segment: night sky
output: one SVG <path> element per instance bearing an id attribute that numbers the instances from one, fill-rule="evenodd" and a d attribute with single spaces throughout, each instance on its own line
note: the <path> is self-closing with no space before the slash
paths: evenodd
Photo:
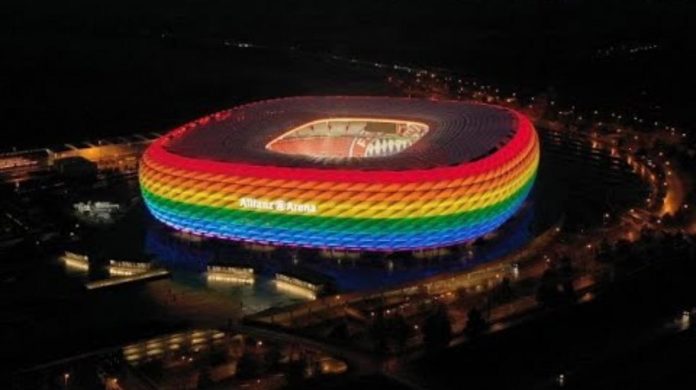
<path id="1" fill-rule="evenodd" d="M 694 120 L 690 105 L 695 82 L 690 73 L 696 57 L 696 27 L 689 21 L 696 4 L 686 1 L 607 1 L 489 0 L 409 2 L 359 0 L 338 3 L 308 0 L 235 2 L 225 1 L 121 1 L 104 4 L 81 0 L 67 2 L 17 1 L 3 7 L 0 40 L 4 52 L 0 67 L 0 89 L 5 101 L 0 110 L 8 137 L 3 141 L 4 150 L 12 146 L 40 146 L 53 142 L 166 129 L 182 121 L 242 101 L 284 95 L 317 92 L 311 88 L 301 89 L 299 78 L 311 78 L 311 58 L 297 62 L 266 57 L 249 66 L 250 59 L 221 53 L 220 44 L 226 39 L 305 51 L 446 68 L 504 87 L 562 97 L 565 102 L 589 109 L 620 106 L 648 117 L 680 124 Z M 269 64 L 277 66 L 264 75 L 244 75 L 237 71 Z M 41 145 L 34 136 L 39 133 L 47 135 Z M 289 74 L 273 79 L 272 75 L 286 70 Z"/>

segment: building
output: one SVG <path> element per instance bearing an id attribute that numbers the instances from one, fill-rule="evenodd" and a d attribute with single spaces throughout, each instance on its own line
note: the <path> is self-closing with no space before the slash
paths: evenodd
<path id="1" fill-rule="evenodd" d="M 468 102 L 376 97 L 295 97 L 251 103 L 205 117 L 177 128 L 154 142 L 145 152 L 140 169 L 141 190 L 147 206 L 155 218 L 178 230 L 200 235 L 235 240 L 305 247 L 376 251 L 408 250 L 447 246 L 472 240 L 496 229 L 521 207 L 533 184 L 539 160 L 539 144 L 535 130 L 527 118 L 516 112 L 500 107 Z"/>

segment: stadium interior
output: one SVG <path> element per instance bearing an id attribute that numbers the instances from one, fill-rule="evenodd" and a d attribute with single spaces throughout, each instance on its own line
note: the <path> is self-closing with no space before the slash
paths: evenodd
<path id="1" fill-rule="evenodd" d="M 366 118 L 332 118 L 314 121 L 295 128 L 274 139 L 266 145 L 266 150 L 289 155 L 301 155 L 319 159 L 387 157 L 397 154 L 407 149 L 420 140 L 429 131 L 429 126 L 419 122 Z"/>

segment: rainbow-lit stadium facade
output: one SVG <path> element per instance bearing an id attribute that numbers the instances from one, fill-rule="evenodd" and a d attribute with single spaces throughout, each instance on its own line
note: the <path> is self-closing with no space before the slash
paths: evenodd
<path id="1" fill-rule="evenodd" d="M 140 167 L 140 183 L 146 205 L 156 219 L 178 230 L 205 236 L 278 245 L 372 251 L 398 251 L 447 246 L 476 239 L 498 228 L 521 207 L 533 185 L 539 160 L 539 142 L 533 125 L 522 114 L 500 107 L 466 102 L 374 97 L 301 97 L 270 100 L 241 106 L 205 117 L 176 129 L 154 142 L 145 153 Z"/>

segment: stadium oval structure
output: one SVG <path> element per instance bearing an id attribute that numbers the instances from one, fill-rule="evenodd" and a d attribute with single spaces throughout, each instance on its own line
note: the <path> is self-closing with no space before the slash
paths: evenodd
<path id="1" fill-rule="evenodd" d="M 182 126 L 157 139 L 146 151 L 141 162 L 139 177 L 145 203 L 155 218 L 175 229 L 204 236 L 277 245 L 373 251 L 413 250 L 446 246 L 473 240 L 498 228 L 520 208 L 533 185 L 540 156 L 538 137 L 532 123 L 520 113 L 500 107 L 469 102 L 380 97 L 294 97 L 251 103 L 205 117 Z"/>

